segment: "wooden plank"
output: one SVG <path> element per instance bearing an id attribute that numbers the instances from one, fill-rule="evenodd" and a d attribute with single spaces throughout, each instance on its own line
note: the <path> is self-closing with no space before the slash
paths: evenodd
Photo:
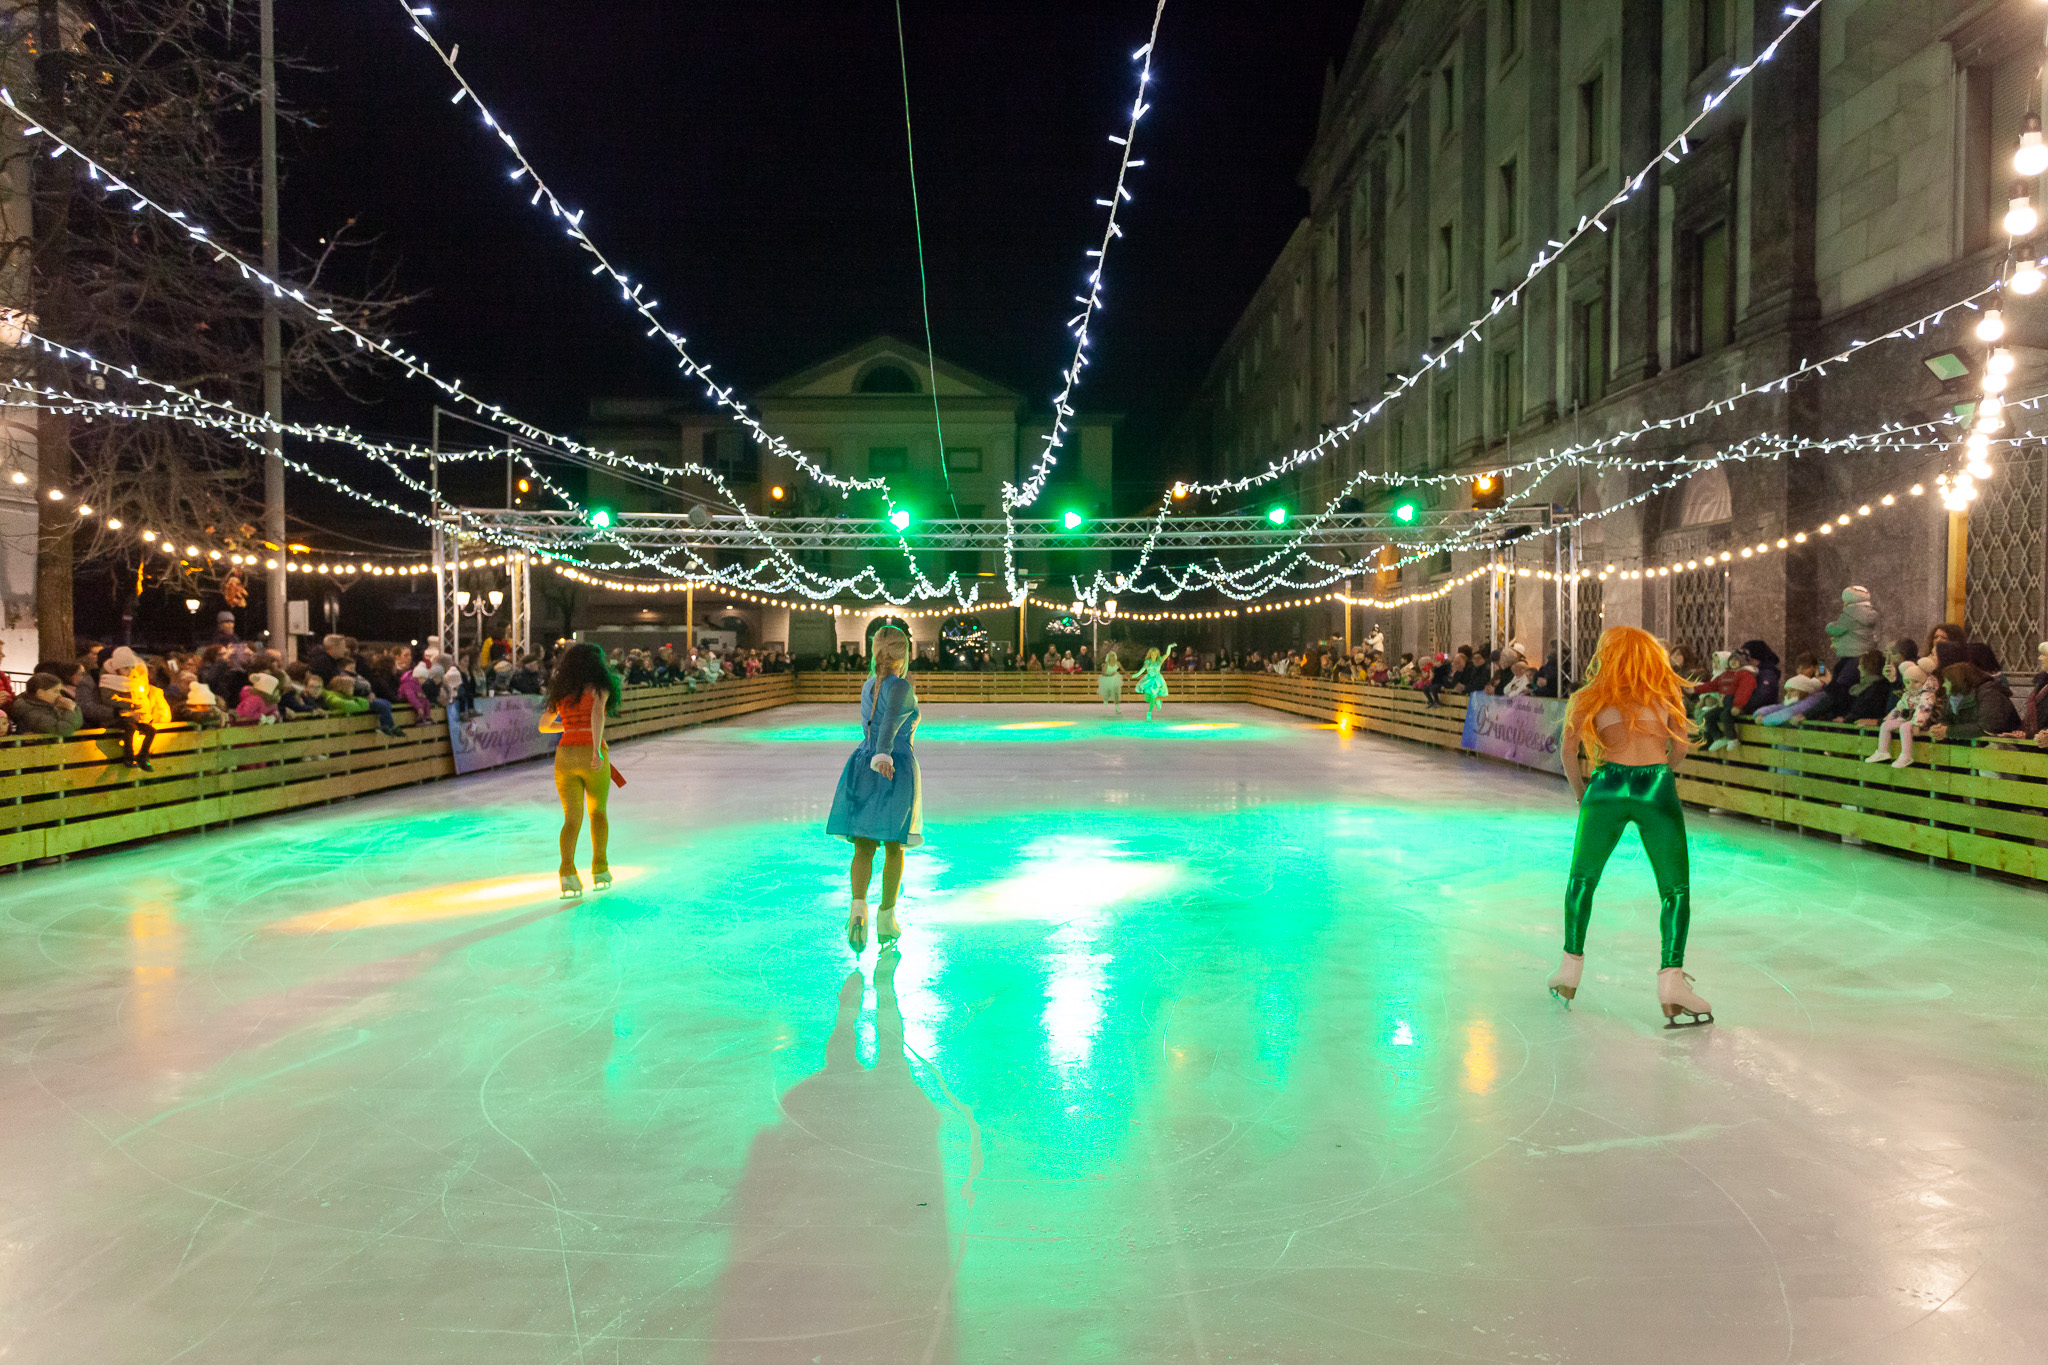
<path id="1" fill-rule="evenodd" d="M 1948 836 L 1949 858 L 2007 874 L 2039 880 L 2048 880 L 2048 846 L 1995 838 L 1963 831 L 1951 831 Z"/>

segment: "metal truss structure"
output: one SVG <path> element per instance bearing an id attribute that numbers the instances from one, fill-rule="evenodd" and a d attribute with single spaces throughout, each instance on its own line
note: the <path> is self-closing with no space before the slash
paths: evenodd
<path id="1" fill-rule="evenodd" d="M 1273 523 L 1262 515 L 1094 518 L 1070 530 L 1057 520 L 947 519 L 919 520 L 904 532 L 914 550 L 1051 553 L 1136 552 L 1149 547 L 1185 559 L 1204 559 L 1233 551 L 1266 552 L 1298 536 L 1300 550 L 1350 551 L 1392 543 L 1421 549 L 1438 540 L 1460 540 L 1483 528 L 1505 539 L 1550 526 L 1553 512 L 1547 505 L 1491 511 L 1430 511 L 1424 524 L 1406 524 L 1385 513 L 1333 515 L 1300 527 Z M 450 513 L 462 538 L 533 549 L 587 552 L 612 544 L 650 552 L 673 550 L 894 551 L 899 532 L 882 521 L 850 517 L 755 517 L 751 520 L 729 514 L 618 513 L 607 528 L 597 528 L 575 513 L 471 508 Z"/>

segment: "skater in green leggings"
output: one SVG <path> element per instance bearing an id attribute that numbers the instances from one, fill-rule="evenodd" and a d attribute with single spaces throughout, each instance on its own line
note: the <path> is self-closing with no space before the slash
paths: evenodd
<path id="1" fill-rule="evenodd" d="M 1657 996 L 1669 1027 L 1713 1022 L 1710 1004 L 1691 990 L 1683 964 L 1689 920 L 1689 867 L 1684 815 L 1676 789 L 1676 773 L 1692 742 L 1681 683 L 1656 639 L 1641 629 L 1618 626 L 1603 633 L 1585 686 L 1571 697 L 1561 744 L 1563 768 L 1580 808 L 1565 906 L 1564 959 L 1549 985 L 1553 995 L 1569 1003 L 1575 996 L 1583 973 L 1585 936 L 1595 891 L 1606 863 L 1631 822 L 1636 826 L 1659 888 L 1662 949 Z M 1591 760 L 1591 777 L 1583 775 L 1581 747 Z"/>

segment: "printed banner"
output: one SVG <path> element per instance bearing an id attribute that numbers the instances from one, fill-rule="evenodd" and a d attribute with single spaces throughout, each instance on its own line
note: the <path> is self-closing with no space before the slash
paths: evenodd
<path id="1" fill-rule="evenodd" d="M 1529 696 L 1505 697 L 1481 695 L 1469 698 L 1462 747 L 1519 764 L 1563 774 L 1559 750 L 1567 703 L 1562 700 Z"/>
<path id="2" fill-rule="evenodd" d="M 448 722 L 456 772 L 462 774 L 551 753 L 559 736 L 539 733 L 537 725 L 543 709 L 540 696 L 513 695 L 478 699 L 475 712 L 467 719 L 458 720 L 454 706 L 448 709 Z"/>

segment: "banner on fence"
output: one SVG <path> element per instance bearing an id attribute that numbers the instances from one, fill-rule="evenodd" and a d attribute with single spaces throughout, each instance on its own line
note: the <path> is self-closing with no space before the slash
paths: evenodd
<path id="1" fill-rule="evenodd" d="M 1469 697 L 1462 746 L 1467 749 L 1558 774 L 1563 772 L 1559 751 L 1567 703 L 1561 700 L 1528 696 L 1506 697 L 1482 695 Z"/>
<path id="2" fill-rule="evenodd" d="M 558 736 L 538 732 L 538 721 L 543 709 L 540 696 L 516 695 L 478 699 L 474 713 L 467 718 L 458 720 L 453 706 L 447 712 L 455 768 L 459 775 L 553 752 Z"/>

